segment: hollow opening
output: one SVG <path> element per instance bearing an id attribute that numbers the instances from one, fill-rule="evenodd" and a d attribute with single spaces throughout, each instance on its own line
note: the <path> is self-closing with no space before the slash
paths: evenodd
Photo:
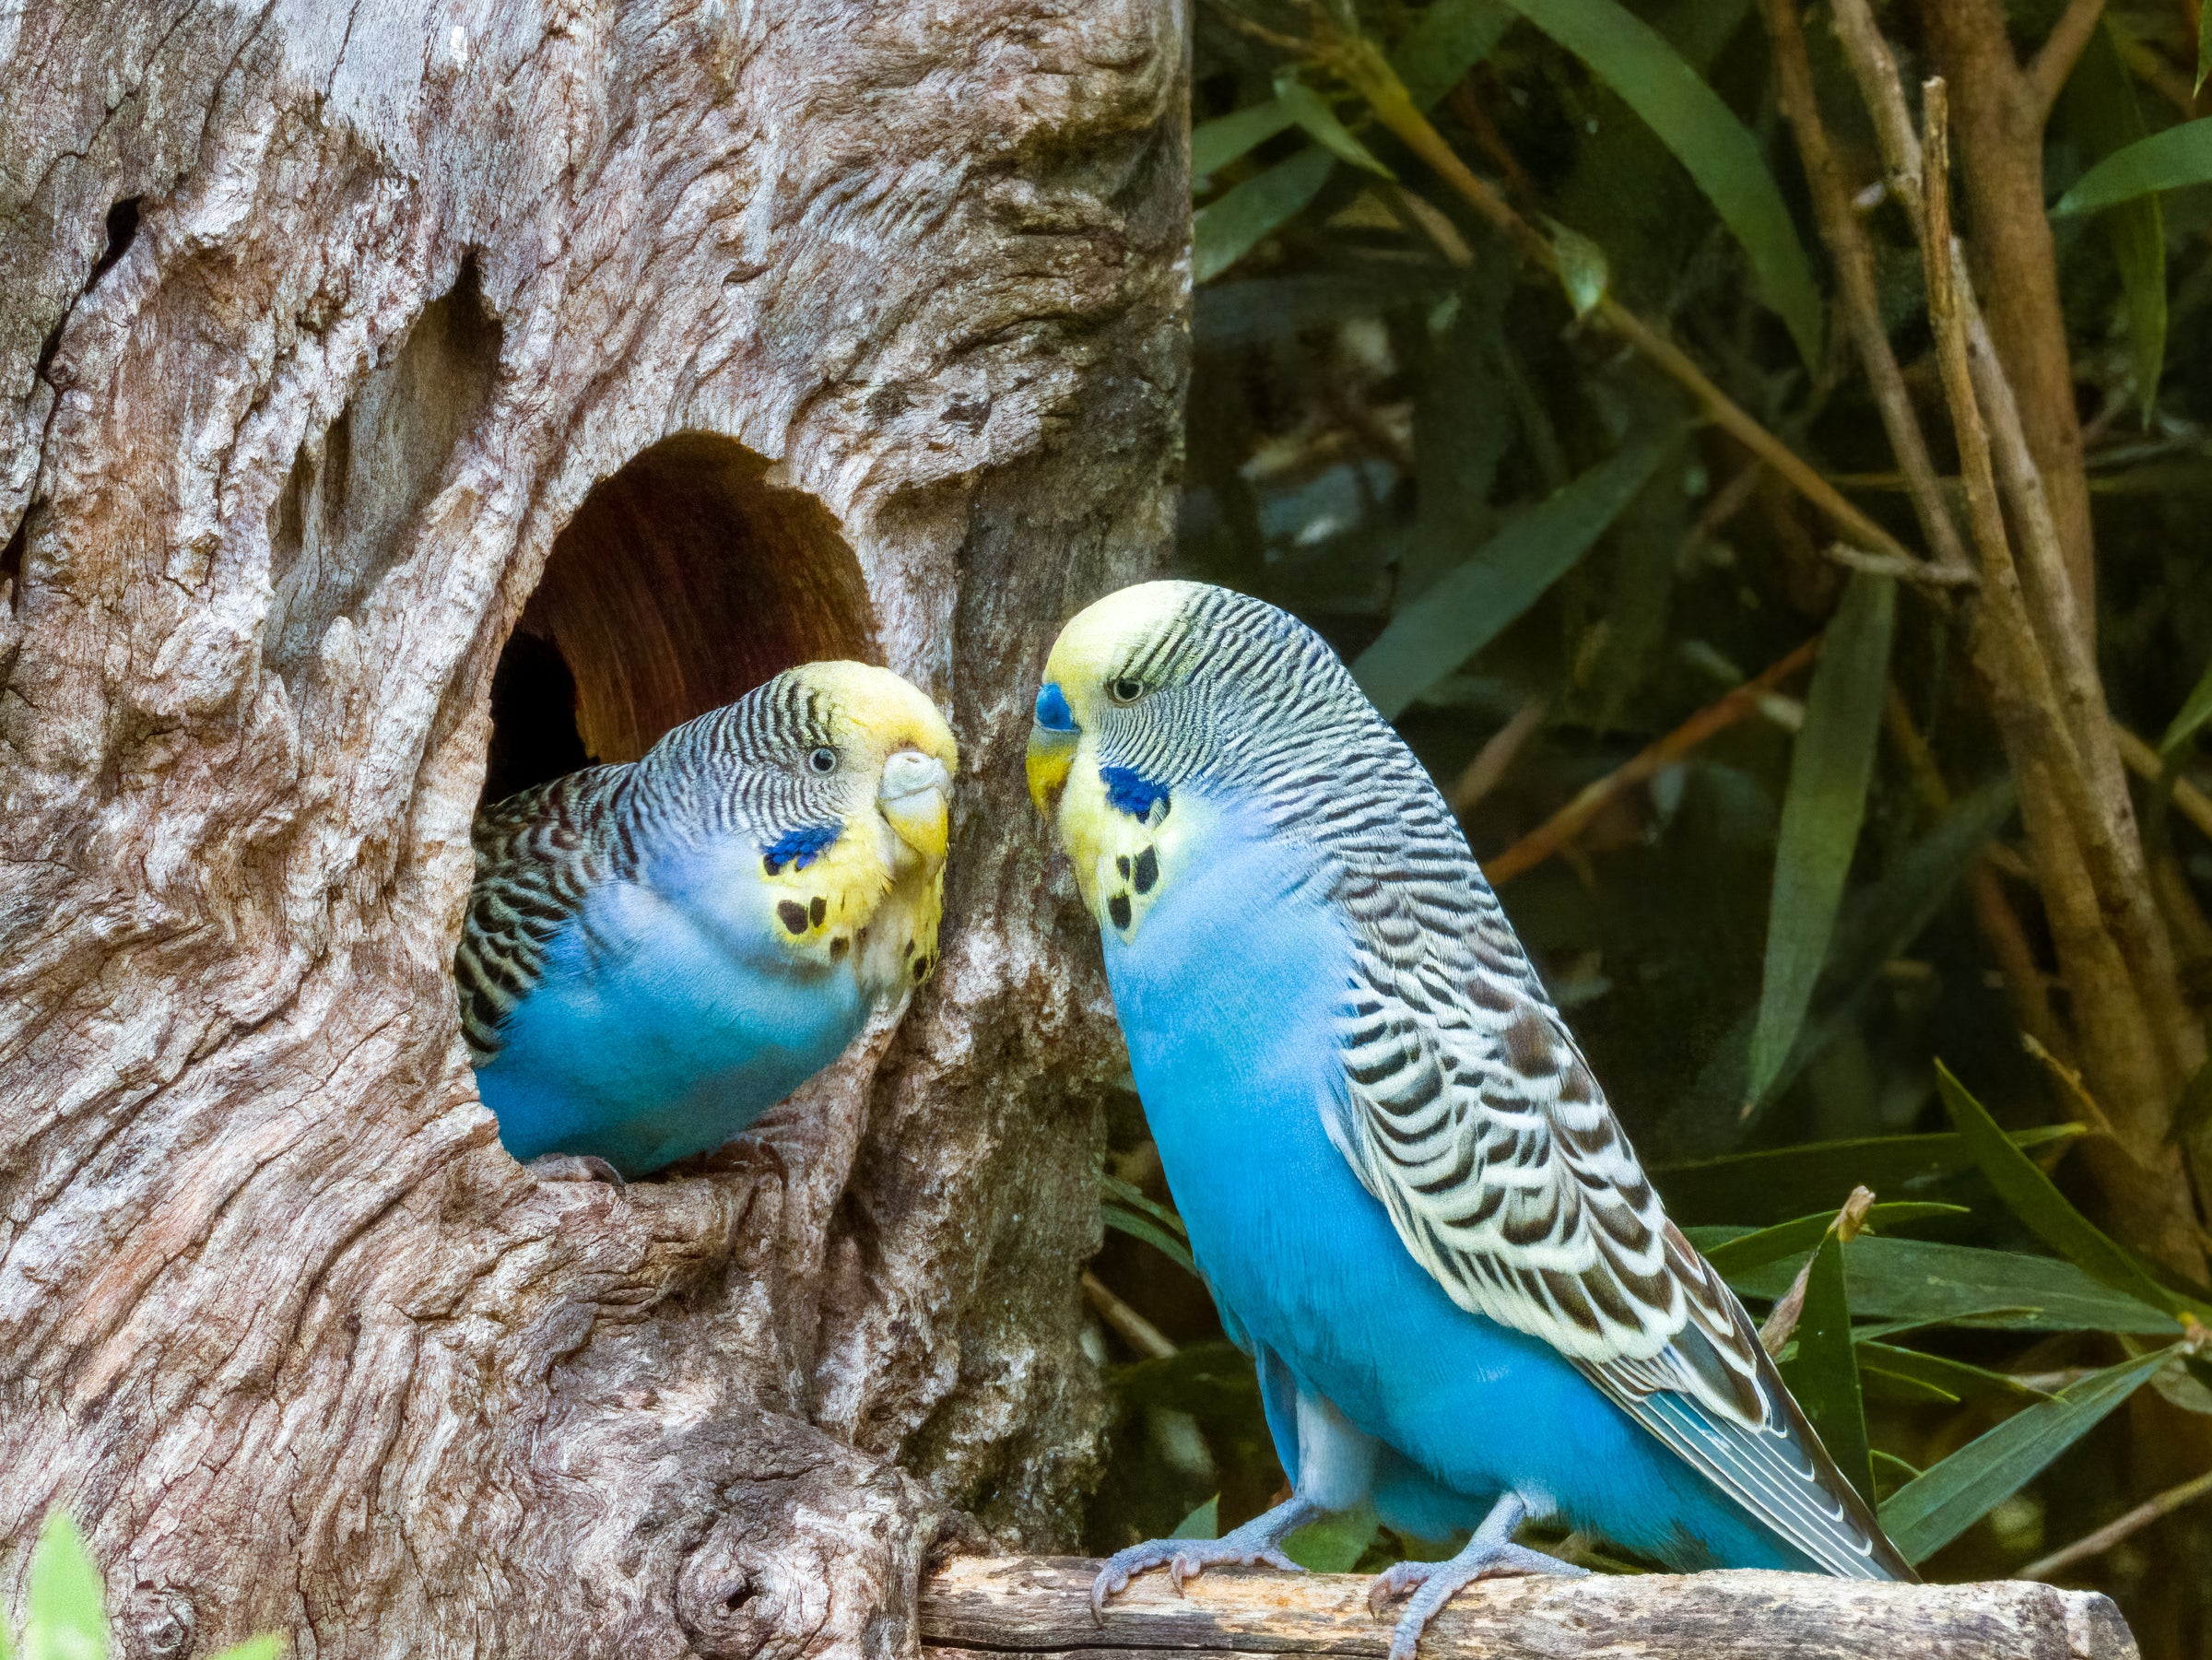
<path id="1" fill-rule="evenodd" d="M 494 671 L 491 740 L 484 798 L 487 802 L 591 763 L 634 760 L 672 726 L 734 700 L 784 668 L 817 658 L 873 658 L 874 626 L 859 563 L 827 510 L 813 497 L 768 483 L 768 462 L 738 443 L 712 434 L 681 434 L 651 446 L 595 487 L 555 541 L 544 573 Z"/>

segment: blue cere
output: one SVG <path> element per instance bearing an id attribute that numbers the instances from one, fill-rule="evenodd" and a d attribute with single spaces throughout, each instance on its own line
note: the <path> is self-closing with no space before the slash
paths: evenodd
<path id="1" fill-rule="evenodd" d="M 1057 682 L 1047 682 L 1041 689 L 1035 702 L 1034 719 L 1038 726 L 1053 732 L 1070 732 L 1076 730 L 1076 724 L 1064 692 Z"/>

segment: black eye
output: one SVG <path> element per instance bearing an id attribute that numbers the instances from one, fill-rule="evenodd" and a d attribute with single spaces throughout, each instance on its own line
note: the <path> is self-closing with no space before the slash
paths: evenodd
<path id="1" fill-rule="evenodd" d="M 833 748 L 823 746 L 813 749 L 808 758 L 808 764 L 812 771 L 818 774 L 829 774 L 836 769 L 839 756 Z"/>
<path id="2" fill-rule="evenodd" d="M 1114 703 L 1125 705 L 1135 701 L 1144 694 L 1145 688 L 1142 682 L 1131 677 L 1120 677 L 1111 681 L 1108 689 Z"/>

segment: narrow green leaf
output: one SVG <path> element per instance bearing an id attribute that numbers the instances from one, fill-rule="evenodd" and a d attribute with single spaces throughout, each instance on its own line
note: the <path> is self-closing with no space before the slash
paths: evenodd
<path id="1" fill-rule="evenodd" d="M 1390 55 L 1393 67 L 1418 107 L 1426 110 L 1445 96 L 1474 65 L 1488 56 L 1514 19 L 1514 12 L 1500 0 L 1438 0 L 1421 12 L 1418 22 L 1402 37 Z"/>
<path id="2" fill-rule="evenodd" d="M 2146 414 L 2153 407 L 2164 355 L 2168 319 L 2165 236 L 2159 197 L 2154 193 L 2115 206 L 2104 214 L 2104 226 L 2122 280 L 2126 322 L 2139 400 Z M 2113 24 L 2108 18 L 2092 33 L 2067 83 L 2058 112 L 2063 129 L 2093 162 L 2115 154 L 2145 137 L 2147 130 L 2132 78 L 2123 62 Z"/>
<path id="3" fill-rule="evenodd" d="M 1218 1493 L 1190 1512 L 1169 1535 L 1171 1538 L 1184 1539 L 1212 1540 L 1219 1537 L 1218 1498 Z"/>
<path id="4" fill-rule="evenodd" d="M 1563 224 L 1551 225 L 1553 247 L 1559 260 L 1559 280 L 1577 319 L 1586 316 L 1605 297 L 1609 282 L 1609 267 L 1604 250 L 1596 242 Z"/>
<path id="5" fill-rule="evenodd" d="M 1175 1211 L 1150 1199 L 1136 1186 L 1110 1174 L 1101 1173 L 1100 1189 L 1105 1199 L 1124 1208 L 1148 1216 L 1180 1240 L 1187 1240 L 1187 1229 Z"/>
<path id="6" fill-rule="evenodd" d="M 1752 1040 L 1746 1102 L 1764 1101 L 1795 1042 L 1828 950 L 1862 822 L 1877 739 L 1894 614 L 1894 580 L 1861 572 L 1852 576 L 1841 605 L 1829 627 L 1808 694 L 1805 724 L 1796 737 L 1779 833 L 1760 1004 Z"/>
<path id="7" fill-rule="evenodd" d="M 1540 504 L 1516 517 L 1468 559 L 1401 611 L 1351 665 L 1354 677 L 1384 716 L 1394 719 L 1419 694 L 1468 659 L 1531 606 L 1546 589 L 1583 556 L 1676 446 L 1672 436 L 1639 441 L 1578 477 Z"/>
<path id="8" fill-rule="evenodd" d="M 1782 317 L 1807 367 L 1819 361 L 1824 309 L 1807 255 L 1755 138 L 1727 106 L 1655 29 L 1613 0 L 1510 0 L 1523 17 L 1580 59 L 1638 114 L 1684 165 L 1747 254 L 1763 300 Z"/>
<path id="9" fill-rule="evenodd" d="M 213 1660 L 275 1660 L 285 1652 L 284 1640 L 276 1634 L 267 1633 L 248 1640 L 220 1653 Z"/>
<path id="10" fill-rule="evenodd" d="M 2006 1206 L 2047 1244 L 2097 1279 L 2136 1300 L 2175 1314 L 2186 1309 L 2200 1318 L 2212 1318 L 2212 1306 L 2197 1304 L 2167 1289 L 2142 1269 L 2131 1256 L 2075 1208 L 2043 1172 L 2013 1144 L 1971 1093 L 1939 1060 L 1936 1065 L 1937 1088 L 1956 1127 L 1968 1143 L 1983 1171 Z"/>
<path id="11" fill-rule="evenodd" d="M 1284 1553 L 1311 1572 L 1348 1572 L 1363 1556 L 1379 1529 L 1379 1519 L 1371 1506 L 1364 1504 L 1304 1526 L 1285 1541 Z"/>
<path id="12" fill-rule="evenodd" d="M 1858 1357 L 1861 1385 L 1866 1397 L 1908 1406 L 1929 1406 L 1948 1407 L 1958 1405 L 1961 1398 L 1956 1392 L 1908 1372 L 1895 1372 L 1877 1364 L 1862 1350 Z"/>
<path id="13" fill-rule="evenodd" d="M 1786 1382 L 1839 1469 L 1871 1503 L 1874 1489 L 1860 1379 L 1853 1348 L 1841 1242 L 1831 1228 L 1814 1255 L 1796 1335 L 1794 1356 L 1782 1370 Z"/>
<path id="14" fill-rule="evenodd" d="M 1191 171 L 1201 180 L 1237 159 L 1268 139 L 1296 124 L 1296 116 L 1280 98 L 1245 107 L 1195 126 L 1192 135 Z"/>
<path id="15" fill-rule="evenodd" d="M 1855 1185 L 1865 1184 L 1877 1193 L 1900 1193 L 1971 1167 L 1974 1159 L 1963 1137 L 1952 1133 L 1840 1140 L 1652 1166 L 1649 1171 L 1674 1218 L 1686 1226 L 1729 1217 L 1738 1222 L 1781 1220 L 1816 1210 L 1831 1217 Z M 2082 1125 L 2062 1124 L 2015 1133 L 2011 1139 L 2023 1149 L 2046 1149 L 2085 1135 Z"/>
<path id="16" fill-rule="evenodd" d="M 2022 1254 L 1924 1241 L 1863 1236 L 1845 1246 L 1844 1262 L 1850 1303 L 1862 1318 L 2034 1331 L 2097 1330 L 2171 1338 L 2181 1327 L 2166 1312 L 2105 1287 L 2071 1263 Z M 1802 1260 L 1801 1254 L 1727 1277 L 1747 1297 L 1773 1299 L 1786 1291 Z"/>
<path id="17" fill-rule="evenodd" d="M 2160 741 L 2159 749 L 2161 756 L 2171 756 L 2212 718 L 2212 665 L 2208 665 L 2205 673 L 2194 687 Z"/>
<path id="18" fill-rule="evenodd" d="M 1863 1339 L 1858 1344 L 1862 1372 L 1868 1374 L 1877 1371 L 1931 1385 L 1959 1398 L 1991 1398 L 2018 1402 L 2049 1398 L 2046 1392 L 2034 1389 L 2007 1375 L 1964 1362 L 1877 1341 Z"/>
<path id="19" fill-rule="evenodd" d="M 1260 241 L 1302 210 L 1319 192 L 1336 159 L 1316 146 L 1242 182 L 1195 213 L 1193 222 L 1194 283 L 1204 283 L 1232 265 Z"/>
<path id="20" fill-rule="evenodd" d="M 2193 88 L 2193 94 L 2201 92 L 2208 76 L 2212 76 L 2212 7 L 2199 6 L 2198 67 Z"/>
<path id="21" fill-rule="evenodd" d="M 2085 1377 L 2050 1399 L 2035 1404 L 2002 1422 L 1900 1489 L 1879 1507 L 1883 1528 L 1909 1561 L 1922 1561 L 1953 1539 L 2033 1478 L 2145 1383 L 2172 1351 L 2162 1349 L 2154 1355 L 2128 1361 Z"/>
<path id="22" fill-rule="evenodd" d="M 1861 1002 L 1888 963 L 1905 952 L 1947 901 L 1984 842 L 1999 829 L 2014 809 L 2010 779 L 2001 777 L 1964 796 L 1876 881 L 1857 892 L 1839 917 L 1808 1014 L 1765 1096 L 1771 1102 L 1837 1036 L 1856 1027 Z M 1666 1132 L 1677 1146 L 1694 1149 L 1728 1145 L 1740 1138 L 1753 1032 L 1760 1011 L 1748 1008 L 1713 1050 L 1695 1086 L 1665 1120 Z M 1813 1209 L 1835 1209 L 1860 1180 L 1879 1193 L 1897 1193 L 1895 1180 L 1883 1183 L 1869 1173 L 1841 1182 L 1802 1204 L 1772 1205 L 1766 1188 L 1748 1192 L 1735 1207 L 1702 1215 L 1756 1221 Z"/>
<path id="23" fill-rule="evenodd" d="M 46 1519 L 32 1561 L 23 1648 L 26 1660 L 106 1660 L 107 1637 L 101 1579 L 70 1517 L 58 1507 Z"/>
<path id="24" fill-rule="evenodd" d="M 2212 182 L 2212 116 L 2183 123 L 2134 143 L 2106 158 L 2083 175 L 2050 211 L 2055 216 L 2100 210 L 2153 192 Z"/>
<path id="25" fill-rule="evenodd" d="M 1815 1248 L 1833 1225 L 1833 1211 L 1811 1215 L 1737 1237 L 1703 1253 L 1709 1262 L 1725 1277 Z M 1867 1231 L 1879 1231 L 1932 1217 L 1971 1214 L 1967 1207 L 1945 1203 L 1919 1202 L 1885 1202 L 1871 1206 L 1863 1223 Z"/>
<path id="26" fill-rule="evenodd" d="M 1317 143 L 1342 160 L 1382 177 L 1394 180 L 1395 174 L 1382 162 L 1343 124 L 1326 100 L 1288 72 L 1277 78 L 1277 99 L 1301 129 Z"/>
<path id="27" fill-rule="evenodd" d="M 1194 1260 L 1185 1243 L 1145 1214 L 1122 1209 L 1114 1206 L 1101 1206 L 1101 1219 L 1106 1226 L 1150 1244 L 1188 1273 L 1197 1274 Z"/>

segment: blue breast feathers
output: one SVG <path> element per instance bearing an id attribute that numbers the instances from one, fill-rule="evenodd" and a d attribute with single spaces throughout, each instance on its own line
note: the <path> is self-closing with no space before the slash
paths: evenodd
<path id="1" fill-rule="evenodd" d="M 1120 811 L 1140 820 L 1149 819 L 1156 806 L 1166 806 L 1171 795 L 1166 785 L 1145 779 L 1133 769 L 1116 766 L 1103 766 L 1099 770 L 1109 804 Z"/>
<path id="2" fill-rule="evenodd" d="M 779 874 L 786 865 L 803 871 L 840 838 L 842 826 L 833 824 L 803 827 L 787 832 L 764 851 L 764 865 L 770 876 Z"/>

